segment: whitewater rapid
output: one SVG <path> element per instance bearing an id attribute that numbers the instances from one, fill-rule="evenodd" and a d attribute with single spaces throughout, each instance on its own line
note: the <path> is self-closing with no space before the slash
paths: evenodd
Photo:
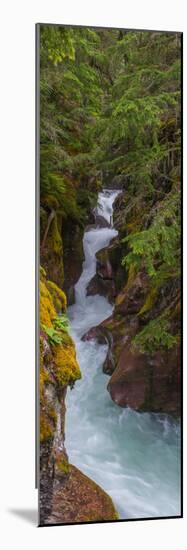
<path id="1" fill-rule="evenodd" d="M 68 390 L 66 405 L 66 447 L 70 461 L 96 482 L 111 496 L 118 511 L 121 519 L 175 516 L 180 515 L 180 427 L 178 421 L 163 414 L 139 413 L 128 408 L 122 409 L 113 402 L 106 388 L 109 377 L 103 374 L 102 367 L 107 351 L 107 346 L 100 345 L 95 341 L 82 341 L 81 337 L 92 327 L 97 325 L 111 315 L 113 308 L 109 303 L 107 299 L 99 295 L 91 296 L 86 296 L 86 288 L 96 271 L 96 252 L 109 244 L 112 238 L 118 234 L 113 225 L 113 203 L 118 193 L 117 191 L 104 190 L 99 194 L 96 213 L 103 216 L 112 226 L 107 228 L 94 228 L 85 232 L 83 242 L 85 259 L 81 276 L 75 287 L 75 304 L 67 309 L 71 325 L 71 333 L 76 345 L 77 356 L 82 374 L 82 379 L 76 383 L 73 390 Z"/>

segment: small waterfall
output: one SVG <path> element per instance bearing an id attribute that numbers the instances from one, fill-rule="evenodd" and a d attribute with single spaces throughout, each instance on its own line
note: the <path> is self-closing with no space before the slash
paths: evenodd
<path id="1" fill-rule="evenodd" d="M 90 328 L 97 325 L 111 315 L 113 308 L 106 298 L 98 295 L 92 296 L 86 296 L 86 289 L 89 282 L 96 272 L 96 252 L 109 244 L 112 238 L 117 235 L 117 230 L 111 228 L 94 228 L 84 234 L 83 240 L 85 259 L 81 276 L 75 288 L 76 303 L 68 309 L 71 325 L 71 332 L 76 344 L 77 356 L 82 371 L 82 379 L 76 383 L 73 391 L 68 391 L 66 403 L 67 408 L 66 417 L 66 447 L 70 461 L 98 483 L 112 498 L 121 518 L 139 518 L 173 516 L 180 515 L 180 428 L 179 423 L 166 415 L 136 412 L 130 409 L 123 409 L 117 406 L 111 399 L 106 388 L 109 379 L 102 371 L 102 367 L 107 351 L 107 346 L 100 345 L 95 341 L 82 341 L 81 337 Z M 113 212 L 113 204 L 118 192 L 106 189 L 98 195 L 97 214 L 103 216 L 112 226 Z"/>
<path id="2" fill-rule="evenodd" d="M 104 217 L 111 227 L 113 227 L 113 204 L 115 199 L 118 195 L 121 192 L 118 190 L 114 191 L 112 190 L 104 189 L 103 191 L 98 194 L 98 201 L 95 213 L 97 215 Z"/>
<path id="3" fill-rule="evenodd" d="M 76 304 L 80 304 L 85 303 L 86 297 L 86 289 L 89 282 L 94 276 L 96 272 L 96 252 L 105 247 L 109 244 L 110 240 L 117 235 L 117 230 L 110 228 L 104 228 L 100 229 L 96 228 L 84 233 L 83 244 L 85 260 L 83 264 L 83 270 L 79 280 L 75 286 L 75 290 Z"/>

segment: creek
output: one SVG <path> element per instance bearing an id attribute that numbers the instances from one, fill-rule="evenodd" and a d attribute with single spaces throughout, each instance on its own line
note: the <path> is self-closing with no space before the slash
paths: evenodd
<path id="1" fill-rule="evenodd" d="M 76 345 L 77 358 L 79 362 L 82 374 L 82 379 L 77 381 L 73 390 L 68 390 L 66 402 L 66 447 L 70 462 L 95 481 L 111 496 L 121 519 L 160 517 L 180 515 L 180 426 L 178 421 L 164 414 L 140 413 L 128 408 L 122 409 L 113 402 L 106 388 L 109 380 L 108 376 L 103 374 L 102 367 L 107 351 L 107 346 L 98 344 L 95 340 L 82 341 L 81 337 L 92 327 L 97 325 L 112 314 L 113 307 L 104 296 L 87 296 L 86 291 L 89 282 L 96 273 L 96 252 L 109 245 L 112 238 L 116 236 L 117 232 L 113 226 L 113 203 L 119 191 L 104 190 L 98 195 L 97 214 L 104 217 L 112 226 L 102 228 L 96 227 L 85 231 L 83 241 L 85 260 L 83 264 L 82 273 L 75 287 L 75 304 L 67 309 L 71 325 L 71 333 Z"/>

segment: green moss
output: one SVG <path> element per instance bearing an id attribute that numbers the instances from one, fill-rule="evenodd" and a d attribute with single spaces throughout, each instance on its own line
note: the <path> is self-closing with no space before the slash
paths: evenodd
<path id="1" fill-rule="evenodd" d="M 168 320 L 162 316 L 160 316 L 150 321 L 133 339 L 132 342 L 132 349 L 140 351 L 142 353 L 146 353 L 153 354 L 155 351 L 163 349 L 168 350 L 175 346 L 179 341 L 179 335 L 173 335 L 170 331 L 170 324 Z"/>
<path id="2" fill-rule="evenodd" d="M 109 321 L 111 322 L 107 322 L 107 328 L 108 330 L 112 330 L 115 326 L 115 322 L 113 321 Z"/>
<path id="3" fill-rule="evenodd" d="M 142 224 L 142 219 L 134 219 L 136 220 L 132 221 L 131 222 L 126 224 L 125 228 L 128 232 L 128 234 L 130 233 L 134 233 L 139 230 Z"/>
<path id="4" fill-rule="evenodd" d="M 40 242 L 42 243 L 43 238 L 47 224 L 48 220 L 48 215 L 45 209 L 41 206 L 40 207 Z"/>
<path id="5" fill-rule="evenodd" d="M 65 293 L 53 282 L 48 280 L 46 284 L 53 298 L 53 302 L 57 313 L 64 312 L 66 309 L 67 305 L 67 301 Z"/>
<path id="6" fill-rule="evenodd" d="M 43 391 L 44 385 L 50 381 L 49 374 L 46 370 L 43 365 L 41 366 L 40 367 L 40 399 L 42 404 L 43 398 Z"/>
<path id="7" fill-rule="evenodd" d="M 53 438 L 56 427 L 57 415 L 54 407 L 47 401 L 45 389 L 48 384 L 55 384 L 57 388 L 67 386 L 68 384 L 72 385 L 75 381 L 81 377 L 80 369 L 76 359 L 75 347 L 72 339 L 68 333 L 60 327 L 54 328 L 54 323 L 55 319 L 61 319 L 57 317 L 57 301 L 59 300 L 61 311 L 66 309 L 66 297 L 63 291 L 54 283 L 50 281 L 46 281 L 46 276 L 45 271 L 42 267 L 41 271 L 40 292 L 40 320 L 42 333 L 40 339 L 40 439 L 41 443 L 49 441 Z M 59 337 L 59 343 L 51 342 L 47 332 L 53 330 Z M 59 467 L 64 473 L 68 473 L 68 465 L 61 461 Z M 45 345 L 45 339 L 48 343 L 47 349 Z"/>
<path id="8" fill-rule="evenodd" d="M 73 384 L 77 380 L 81 378 L 81 374 L 79 366 L 76 360 L 75 348 L 71 340 L 71 346 L 67 346 L 59 345 L 54 346 L 53 354 L 54 362 L 54 372 L 59 385 L 64 387 L 65 386 Z"/>
<path id="9" fill-rule="evenodd" d="M 48 276 L 50 280 L 54 281 L 58 284 L 63 284 L 64 277 L 63 254 L 63 246 L 61 234 L 62 215 L 56 213 L 52 221 L 45 241 L 45 245 L 41 247 L 41 261 L 45 268 Z M 41 243 L 45 232 L 48 221 L 48 217 L 46 221 L 42 226 L 42 232 Z"/>
<path id="10" fill-rule="evenodd" d="M 52 320 L 55 319 L 56 315 L 56 310 L 55 310 L 51 294 L 50 293 L 46 286 L 45 282 L 44 281 L 40 281 L 40 321 L 41 327 L 42 329 L 44 325 L 50 328 L 54 325 L 52 325 Z"/>
<path id="11" fill-rule="evenodd" d="M 56 466 L 59 471 L 66 475 L 70 473 L 70 466 L 67 460 L 64 459 L 56 461 Z"/>
<path id="12" fill-rule="evenodd" d="M 43 281 L 45 281 L 46 277 L 46 273 L 45 269 L 41 266 L 40 267 L 40 279 Z"/>
<path id="13" fill-rule="evenodd" d="M 60 330 L 58 331 L 62 339 L 63 345 L 64 346 L 72 346 L 72 339 L 70 335 L 67 333 L 69 332 L 61 331 Z"/>
<path id="14" fill-rule="evenodd" d="M 50 235 L 51 247 L 52 251 L 57 255 L 62 256 L 63 252 L 62 240 L 59 232 L 57 220 L 57 216 L 55 216 L 52 222 L 51 227 L 51 237 Z"/>
<path id="15" fill-rule="evenodd" d="M 44 341 L 42 337 L 40 337 L 40 439 L 41 443 L 42 443 L 51 439 L 53 435 L 57 419 L 56 412 L 52 406 L 46 408 L 46 403 L 45 398 L 44 389 L 50 381 L 50 375 L 46 368 L 45 368 L 43 356 L 44 350 Z"/>
<path id="16" fill-rule="evenodd" d="M 40 442 L 43 443 L 47 441 L 51 440 L 54 434 L 54 430 L 50 424 L 50 423 L 45 412 L 41 412 L 40 415 Z"/>
<path id="17" fill-rule="evenodd" d="M 63 330 L 58 329 L 56 332 L 59 337 L 59 343 L 58 343 L 52 347 L 52 352 L 54 367 L 54 371 L 58 382 L 61 386 L 65 386 L 74 382 L 81 377 L 79 366 L 76 359 L 75 347 L 71 338 L 68 333 Z M 45 328 L 54 329 L 53 322 L 56 318 L 55 301 L 57 296 L 61 303 L 61 307 L 66 308 L 66 297 L 63 291 L 58 288 L 56 284 L 50 281 L 44 282 L 44 280 L 40 282 L 40 315 L 41 327 L 45 332 Z M 43 372 L 43 369 L 41 365 L 42 386 L 45 381 L 47 381 L 47 374 Z M 42 356 L 42 347 L 41 349 L 41 358 Z"/>
<path id="18" fill-rule="evenodd" d="M 42 197 L 42 202 L 43 206 L 56 210 L 57 210 L 58 207 L 59 209 L 59 203 L 55 196 L 51 195 L 46 195 L 48 196 Z"/>
<path id="19" fill-rule="evenodd" d="M 145 302 L 139 312 L 138 315 L 142 315 L 150 310 L 154 304 L 155 303 L 158 292 L 158 289 L 154 287 L 153 287 L 148 294 L 146 298 Z"/>
<path id="20" fill-rule="evenodd" d="M 128 278 L 127 282 L 125 285 L 123 289 L 118 295 L 116 299 L 115 303 L 117 306 L 122 304 L 126 296 L 127 291 L 130 289 L 134 282 L 137 272 L 136 268 L 133 263 L 132 265 L 131 263 L 130 269 L 129 267 Z"/>

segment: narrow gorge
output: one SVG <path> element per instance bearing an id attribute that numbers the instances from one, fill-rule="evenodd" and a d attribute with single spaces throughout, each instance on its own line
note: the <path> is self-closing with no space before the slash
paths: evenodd
<path id="1" fill-rule="evenodd" d="M 107 391 L 108 378 L 103 373 L 103 365 L 106 359 L 108 348 L 107 344 L 100 345 L 94 337 L 86 339 L 81 337 L 93 326 L 98 327 L 105 319 L 112 318 L 113 307 L 103 295 L 87 296 L 87 287 L 96 270 L 96 252 L 106 247 L 118 233 L 114 228 L 101 228 L 97 227 L 86 231 L 84 235 L 84 248 L 85 258 L 82 274 L 75 288 L 75 305 L 69 307 L 68 312 L 71 322 L 71 332 L 76 345 L 78 359 L 82 374 L 82 380 L 76 383 L 75 389 L 67 395 L 66 432 L 66 446 L 71 461 L 100 485 L 111 496 L 121 518 L 151 517 L 179 515 L 180 511 L 180 425 L 178 421 L 165 414 L 139 413 L 128 407 L 123 410 L 113 403 Z M 100 213 L 106 221 L 112 220 L 111 197 L 114 202 L 118 192 L 105 189 L 99 196 L 99 206 L 102 198 L 102 209 Z M 129 365 L 124 362 L 124 369 Z M 139 376 L 138 384 L 142 384 Z"/>
<path id="2" fill-rule="evenodd" d="M 68 524 L 151 518 L 180 517 L 181 509 L 181 269 L 181 33 L 54 26 L 40 25 L 40 368 L 40 525 Z"/>

